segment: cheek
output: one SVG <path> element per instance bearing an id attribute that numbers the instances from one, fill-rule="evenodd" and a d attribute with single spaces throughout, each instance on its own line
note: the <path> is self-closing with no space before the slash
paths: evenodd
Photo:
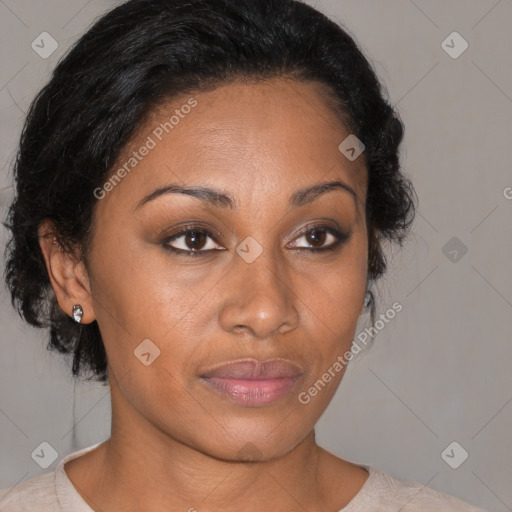
<path id="1" fill-rule="evenodd" d="M 176 439 L 196 445 L 206 430 L 214 437 L 221 438 L 225 433 L 221 427 L 223 418 L 204 413 L 212 408 L 210 404 L 204 402 L 204 398 L 193 394 L 184 385 L 179 376 L 175 358 L 167 354 L 165 347 L 160 356 L 149 367 L 139 364 L 132 366 L 128 372 L 124 366 L 121 373 L 119 364 L 115 372 L 117 383 L 112 399 L 123 412 L 125 418 L 144 418 L 164 432 Z M 132 411 L 138 412 L 135 416 Z M 128 403 L 130 411 L 126 408 Z"/>
<path id="2" fill-rule="evenodd" d="M 142 339 L 168 332 L 190 311 L 197 300 L 198 291 L 192 287 L 177 265 L 172 263 L 162 248 L 157 246 L 145 247 L 136 242 L 130 243 L 130 236 L 107 232 L 102 235 L 102 241 L 98 242 L 91 263 L 94 279 L 91 285 L 98 321 L 103 327 L 118 333 L 129 334 L 135 339 Z"/>
<path id="3" fill-rule="evenodd" d="M 366 259 L 359 250 L 358 253 L 359 257 L 340 259 L 338 263 L 321 268 L 316 268 L 314 272 L 307 273 L 305 279 L 300 285 L 298 295 L 303 302 L 314 314 L 312 321 L 316 321 L 319 328 L 325 331 L 327 337 L 346 341 L 353 336 L 361 310 L 366 290 L 367 271 L 366 266 Z"/>
<path id="4" fill-rule="evenodd" d="M 307 392 L 315 409 L 327 405 L 343 376 L 349 361 L 345 355 L 351 349 L 366 289 L 367 270 L 364 243 L 346 252 L 346 258 L 340 258 L 339 263 L 325 267 L 325 272 L 318 271 L 307 275 L 307 280 L 302 282 L 300 296 L 305 305 L 304 312 L 309 324 L 306 330 L 311 333 L 315 343 L 314 352 L 311 358 L 312 363 L 310 379 L 303 391 Z M 320 379 L 315 389 L 311 389 L 311 396 L 307 390 Z"/>

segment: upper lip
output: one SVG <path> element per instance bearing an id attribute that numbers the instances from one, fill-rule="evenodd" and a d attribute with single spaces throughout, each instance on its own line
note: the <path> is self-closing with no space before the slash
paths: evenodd
<path id="1" fill-rule="evenodd" d="M 201 375 L 204 378 L 217 378 L 236 379 L 259 380 L 297 377 L 302 374 L 302 369 L 292 362 L 282 359 L 257 360 L 252 358 L 231 361 L 217 366 Z"/>

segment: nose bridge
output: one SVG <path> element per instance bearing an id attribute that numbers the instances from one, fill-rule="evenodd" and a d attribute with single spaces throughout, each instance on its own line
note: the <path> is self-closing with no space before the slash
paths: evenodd
<path id="1" fill-rule="evenodd" d="M 263 249 L 253 262 L 246 261 L 242 255 L 240 257 L 242 261 L 237 261 L 238 270 L 243 273 L 248 293 L 253 296 L 259 295 L 269 297 L 276 294 L 282 298 L 287 295 L 287 288 L 283 282 L 285 273 L 283 266 L 271 249 Z M 250 241 L 247 245 L 241 244 L 239 248 L 240 252 L 250 246 Z M 250 247 L 249 250 L 254 250 Z"/>
<path id="2" fill-rule="evenodd" d="M 288 330 L 295 328 L 298 322 L 298 314 L 293 301 L 293 294 L 290 288 L 291 284 L 286 282 L 287 273 L 282 262 L 271 249 L 264 249 L 260 247 L 260 253 L 253 259 L 259 250 L 255 239 L 243 241 L 237 249 L 237 253 L 232 270 L 237 277 L 229 284 L 229 289 L 221 315 L 221 321 L 225 330 L 248 328 L 258 339 L 267 337 L 277 330 L 283 333 Z"/>

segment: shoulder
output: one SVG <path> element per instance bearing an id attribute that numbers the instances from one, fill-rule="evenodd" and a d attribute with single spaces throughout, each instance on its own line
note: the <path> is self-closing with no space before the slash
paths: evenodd
<path id="1" fill-rule="evenodd" d="M 6 489 L 0 490 L 0 510 L 3 512 L 56 512 L 60 510 L 55 487 L 55 473 L 52 472 L 39 475 L 33 478 L 12 487 Z"/>
<path id="2" fill-rule="evenodd" d="M 385 505 L 389 508 L 378 508 L 383 512 L 400 510 L 402 512 L 432 512 L 442 510 L 446 512 L 485 512 L 484 510 L 475 506 L 469 504 L 454 496 L 441 492 L 417 482 L 409 481 L 400 481 L 374 467 L 368 466 L 371 478 L 368 483 L 384 498 L 381 505 Z"/>
<path id="3" fill-rule="evenodd" d="M 93 512 L 91 508 L 85 503 L 67 476 L 64 467 L 66 463 L 94 449 L 102 443 L 100 442 L 69 454 L 60 460 L 54 471 L 41 474 L 9 488 L 0 490 L 0 512 L 7 512 L 81 512 Z"/>

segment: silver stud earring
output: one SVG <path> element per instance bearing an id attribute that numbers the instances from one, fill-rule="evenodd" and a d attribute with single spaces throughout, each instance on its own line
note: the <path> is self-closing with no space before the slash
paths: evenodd
<path id="1" fill-rule="evenodd" d="M 74 321 L 78 323 L 81 323 L 81 321 L 83 314 L 83 310 L 80 304 L 78 304 L 73 306 L 73 310 L 72 313 Z"/>
<path id="2" fill-rule="evenodd" d="M 366 309 L 369 307 L 371 300 L 371 296 L 368 290 L 365 295 L 364 306 L 365 310 Z"/>

